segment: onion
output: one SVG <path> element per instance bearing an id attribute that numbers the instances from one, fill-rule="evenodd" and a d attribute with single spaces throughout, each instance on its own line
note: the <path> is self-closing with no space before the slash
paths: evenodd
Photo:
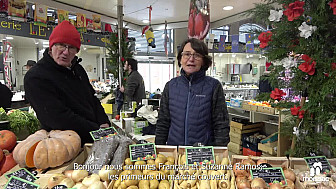
<path id="1" fill-rule="evenodd" d="M 248 181 L 245 177 L 245 180 L 243 179 L 238 182 L 237 180 L 236 184 L 237 182 L 237 188 L 240 189 L 250 189 L 251 187 L 250 181 Z"/>
<path id="2" fill-rule="evenodd" d="M 265 159 L 260 159 L 257 161 L 257 165 L 259 165 L 263 163 L 267 163 L 268 161 Z"/>
<path id="3" fill-rule="evenodd" d="M 66 178 L 66 176 L 62 174 L 58 173 L 53 175 L 48 179 L 48 188 L 51 188 L 59 184 L 62 180 Z"/>
<path id="4" fill-rule="evenodd" d="M 103 183 L 104 182 L 98 181 L 95 182 L 88 187 L 88 189 L 105 189 L 105 187 Z"/>
<path id="5" fill-rule="evenodd" d="M 240 163 L 236 163 L 233 167 L 234 172 L 237 177 L 240 176 L 247 176 L 247 170 L 241 169 L 240 168 Z"/>
<path id="6" fill-rule="evenodd" d="M 66 178 L 62 180 L 58 185 L 64 185 L 68 187 L 69 188 L 70 188 L 75 185 L 74 181 L 70 178 Z"/>
<path id="7" fill-rule="evenodd" d="M 294 182 L 288 179 L 286 179 L 287 185 L 285 188 L 286 189 L 294 189 L 295 187 L 295 186 Z"/>
<path id="8" fill-rule="evenodd" d="M 99 181 L 100 181 L 100 179 L 99 175 L 95 174 L 92 174 L 92 175 L 85 177 L 82 182 L 84 185 L 88 187 L 92 185 L 94 182 Z"/>
<path id="9" fill-rule="evenodd" d="M 72 178 L 72 174 L 74 170 L 66 170 L 65 172 L 64 170 L 64 175 L 69 178 Z"/>
<path id="10" fill-rule="evenodd" d="M 73 188 L 80 189 L 87 189 L 87 187 L 81 183 L 76 183 L 75 187 L 74 185 Z"/>
<path id="11" fill-rule="evenodd" d="M 71 177 L 73 181 L 77 183 L 77 182 L 81 182 L 84 178 L 88 176 L 88 171 L 84 170 L 74 170 L 72 173 Z"/>
<path id="12" fill-rule="evenodd" d="M 280 189 L 283 187 L 279 184 L 281 183 L 273 183 L 271 184 L 269 189 Z"/>
<path id="13" fill-rule="evenodd" d="M 112 169 L 111 169 L 107 166 L 103 166 L 99 172 L 98 174 L 99 174 L 101 180 L 103 181 L 107 181 L 111 180 L 109 178 L 110 175 L 114 175 L 116 174 L 116 170 Z"/>
<path id="14" fill-rule="evenodd" d="M 251 188 L 254 189 L 267 189 L 267 186 L 265 181 L 261 178 L 254 178 L 251 183 Z"/>
<path id="15" fill-rule="evenodd" d="M 295 173 L 294 174 L 293 170 L 289 169 L 284 169 L 283 171 L 285 178 L 290 180 L 294 182 L 295 182 L 296 178 Z"/>
<path id="16" fill-rule="evenodd" d="M 251 158 L 251 156 L 249 156 L 248 159 L 246 159 L 242 160 L 242 164 L 247 165 L 256 165 L 256 164 Z"/>

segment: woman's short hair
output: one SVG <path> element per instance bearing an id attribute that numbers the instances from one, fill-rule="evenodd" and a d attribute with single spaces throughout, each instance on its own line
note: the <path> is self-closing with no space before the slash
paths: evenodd
<path id="1" fill-rule="evenodd" d="M 191 38 L 186 40 L 182 43 L 177 56 L 178 64 L 181 68 L 181 63 L 182 53 L 184 48 L 187 43 L 190 43 L 192 48 L 198 53 L 202 55 L 203 55 L 203 63 L 204 63 L 201 68 L 201 69 L 206 71 L 212 64 L 212 57 L 208 55 L 208 49 L 205 43 L 202 41 L 198 39 L 194 38 Z"/>

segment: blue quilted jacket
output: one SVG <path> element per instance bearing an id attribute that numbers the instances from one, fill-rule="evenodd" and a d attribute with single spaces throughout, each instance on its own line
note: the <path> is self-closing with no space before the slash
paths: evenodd
<path id="1" fill-rule="evenodd" d="M 159 119 L 158 119 L 156 131 L 156 144 L 181 145 L 192 145 L 195 143 L 202 143 L 206 145 L 215 145 L 226 146 L 229 141 L 229 125 L 228 116 L 223 89 L 219 81 L 211 77 L 205 75 L 205 71 L 202 70 L 193 74 L 189 77 L 186 76 L 183 70 L 181 71 L 182 76 L 174 78 L 167 83 L 163 92 L 160 105 Z"/>

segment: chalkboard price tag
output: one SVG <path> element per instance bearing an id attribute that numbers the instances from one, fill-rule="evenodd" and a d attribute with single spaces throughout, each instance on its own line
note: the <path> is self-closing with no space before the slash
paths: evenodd
<path id="1" fill-rule="evenodd" d="M 155 144 L 153 143 L 148 143 L 144 144 L 139 144 L 129 145 L 130 155 L 130 156 L 131 161 L 138 161 L 142 160 L 143 161 L 151 159 L 156 159 L 156 151 Z"/>
<path id="2" fill-rule="evenodd" d="M 68 187 L 64 185 L 57 185 L 53 187 L 51 188 L 53 189 L 68 189 Z"/>
<path id="3" fill-rule="evenodd" d="M 310 171 L 311 176 L 322 174 L 328 174 L 332 170 L 329 162 L 325 156 L 315 156 L 313 157 L 304 157 L 305 160 L 307 164 Z"/>
<path id="4" fill-rule="evenodd" d="M 4 189 L 24 189 L 22 188 L 27 189 L 38 189 L 40 188 L 39 185 L 36 184 L 20 178 L 13 176 L 11 176 Z"/>
<path id="5" fill-rule="evenodd" d="M 90 134 L 94 141 L 102 139 L 103 137 L 114 136 L 112 135 L 117 135 L 118 133 L 115 129 L 114 127 L 108 127 L 110 128 L 98 129 L 100 130 L 91 131 Z"/>
<path id="6" fill-rule="evenodd" d="M 281 167 L 270 167 L 272 168 L 251 169 L 250 171 L 252 178 L 252 179 L 257 178 L 261 178 L 266 182 L 268 186 L 272 185 L 274 183 L 281 183 L 279 184 L 283 186 L 288 184 L 287 183 L 284 175 L 283 170 Z"/>
<path id="7" fill-rule="evenodd" d="M 6 174 L 5 176 L 8 180 L 11 176 L 13 176 L 26 180 L 30 182 L 33 182 L 38 179 L 30 172 L 27 169 L 23 168 L 22 168 L 14 172 Z"/>
<path id="8" fill-rule="evenodd" d="M 187 147 L 185 148 L 186 154 L 186 163 L 189 165 L 198 165 L 196 164 L 202 165 L 206 165 L 215 164 L 214 151 L 212 146 L 207 146 L 205 147 Z"/>

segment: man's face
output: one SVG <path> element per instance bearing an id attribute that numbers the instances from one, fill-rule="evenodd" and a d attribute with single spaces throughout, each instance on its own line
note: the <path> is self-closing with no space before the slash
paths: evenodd
<path id="1" fill-rule="evenodd" d="M 124 71 L 128 71 L 129 70 L 129 66 L 127 60 L 124 65 Z"/>
<path id="2" fill-rule="evenodd" d="M 59 65 L 65 67 L 71 67 L 71 62 L 74 58 L 78 50 L 77 48 L 67 44 L 60 43 L 56 43 L 56 44 L 52 46 L 51 51 L 51 55 L 55 62 Z"/>

